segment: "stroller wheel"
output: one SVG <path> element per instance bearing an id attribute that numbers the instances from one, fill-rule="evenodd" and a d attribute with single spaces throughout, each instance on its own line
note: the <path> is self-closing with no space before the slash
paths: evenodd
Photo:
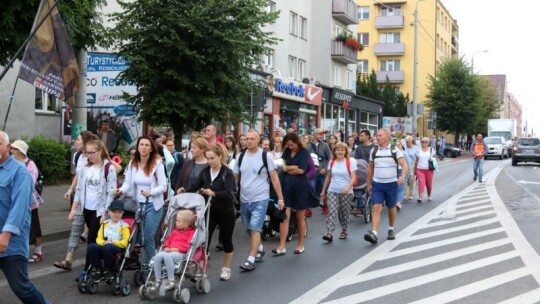
<path id="1" fill-rule="evenodd" d="M 174 289 L 173 298 L 176 303 L 189 303 L 190 297 L 190 292 L 188 288 L 180 289 L 178 287 Z"/>
<path id="2" fill-rule="evenodd" d="M 197 292 L 199 293 L 203 293 L 203 291 L 202 280 L 197 280 L 195 285 L 196 289 Z"/>
<path id="3" fill-rule="evenodd" d="M 120 284 L 121 291 L 123 296 L 125 296 L 129 295 L 131 290 L 131 286 L 129 282 L 129 281 L 124 279 Z"/>
<path id="4" fill-rule="evenodd" d="M 203 278 L 201 281 L 202 288 L 202 292 L 205 294 L 207 294 L 209 293 L 211 288 L 211 284 L 208 278 Z"/>
<path id="5" fill-rule="evenodd" d="M 77 286 L 80 293 L 86 293 L 87 289 L 87 282 L 81 278 L 78 283 Z"/>
<path id="6" fill-rule="evenodd" d="M 139 289 L 139 290 L 138 294 L 141 300 L 145 300 L 147 299 L 146 295 L 146 291 L 147 289 L 145 285 L 141 285 Z"/>
<path id="7" fill-rule="evenodd" d="M 121 286 L 120 284 L 116 284 L 116 282 L 113 282 L 112 287 L 113 296 L 114 295 L 119 295 L 121 291 Z"/>
<path id="8" fill-rule="evenodd" d="M 97 291 L 98 287 L 98 283 L 93 280 L 89 280 L 87 284 L 88 292 L 91 294 L 95 294 Z"/>

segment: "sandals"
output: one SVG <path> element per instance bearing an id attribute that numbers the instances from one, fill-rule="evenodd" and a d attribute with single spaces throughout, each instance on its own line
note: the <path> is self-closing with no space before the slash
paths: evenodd
<path id="1" fill-rule="evenodd" d="M 333 237 L 332 234 L 328 233 L 322 237 L 323 239 L 324 240 L 330 243 L 331 242 L 333 241 Z"/>
<path id="2" fill-rule="evenodd" d="M 42 261 L 44 259 L 44 255 L 42 254 L 34 253 L 30 259 L 28 259 L 28 263 L 36 263 Z"/>
<path id="3" fill-rule="evenodd" d="M 255 270 L 256 268 L 254 264 L 247 260 L 244 263 L 239 266 L 243 271 L 247 272 Z"/>
<path id="4" fill-rule="evenodd" d="M 175 282 L 174 280 L 170 281 L 172 280 L 167 280 L 165 287 L 166 292 L 167 291 L 172 290 L 175 288 Z"/>
<path id="5" fill-rule="evenodd" d="M 72 269 L 72 263 L 66 260 L 61 260 L 63 261 L 57 261 L 53 263 L 54 266 L 58 268 L 63 269 L 67 271 L 71 271 Z"/>
<path id="6" fill-rule="evenodd" d="M 346 239 L 347 239 L 347 232 L 344 231 L 340 233 L 339 239 L 343 240 Z"/>
<path id="7" fill-rule="evenodd" d="M 255 257 L 255 262 L 259 263 L 263 261 L 262 260 L 265 254 L 265 253 L 264 249 L 263 251 L 257 251 L 257 253 Z"/>

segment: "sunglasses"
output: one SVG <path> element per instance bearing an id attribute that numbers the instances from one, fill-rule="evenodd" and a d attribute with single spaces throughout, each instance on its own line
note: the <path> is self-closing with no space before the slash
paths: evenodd
<path id="1" fill-rule="evenodd" d="M 428 141 L 421 141 L 421 143 L 428 143 Z"/>

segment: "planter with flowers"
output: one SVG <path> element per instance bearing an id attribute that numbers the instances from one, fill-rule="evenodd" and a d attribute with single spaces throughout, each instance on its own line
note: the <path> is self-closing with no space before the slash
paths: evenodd
<path id="1" fill-rule="evenodd" d="M 362 43 L 361 45 L 352 35 L 347 35 L 346 33 L 342 33 L 337 36 L 336 37 L 336 41 L 340 41 L 344 42 L 345 45 L 350 48 L 357 52 L 362 51 L 364 47 L 363 47 Z"/>

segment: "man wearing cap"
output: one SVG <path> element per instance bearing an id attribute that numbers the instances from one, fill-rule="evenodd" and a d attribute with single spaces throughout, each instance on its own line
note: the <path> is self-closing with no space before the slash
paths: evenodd
<path id="1" fill-rule="evenodd" d="M 98 131 L 98 135 L 105 145 L 106 148 L 109 154 L 113 154 L 115 152 L 117 143 L 116 140 L 116 135 L 114 131 L 110 128 L 110 125 L 109 120 L 105 119 L 101 121 L 100 129 Z"/>
<path id="2" fill-rule="evenodd" d="M 310 153 L 313 153 L 317 155 L 319 162 L 319 166 L 314 178 L 312 181 L 312 184 L 315 189 L 316 193 L 321 193 L 324 182 L 326 178 L 326 170 L 328 163 L 332 156 L 331 150 L 328 144 L 323 141 L 325 131 L 319 128 L 316 128 L 314 136 L 314 140 L 309 147 Z M 323 214 L 328 214 L 328 208 L 326 204 L 323 204 Z"/>
<path id="3" fill-rule="evenodd" d="M 9 155 L 11 147 L 7 133 L 0 131 L 0 184 L 5 186 L 0 187 L 0 268 L 3 272 L 12 290 L 23 303 L 47 303 L 40 291 L 31 283 L 28 277 L 27 258 L 29 251 L 30 209 L 31 205 L 33 184 L 31 175 L 22 163 L 19 162 Z"/>

